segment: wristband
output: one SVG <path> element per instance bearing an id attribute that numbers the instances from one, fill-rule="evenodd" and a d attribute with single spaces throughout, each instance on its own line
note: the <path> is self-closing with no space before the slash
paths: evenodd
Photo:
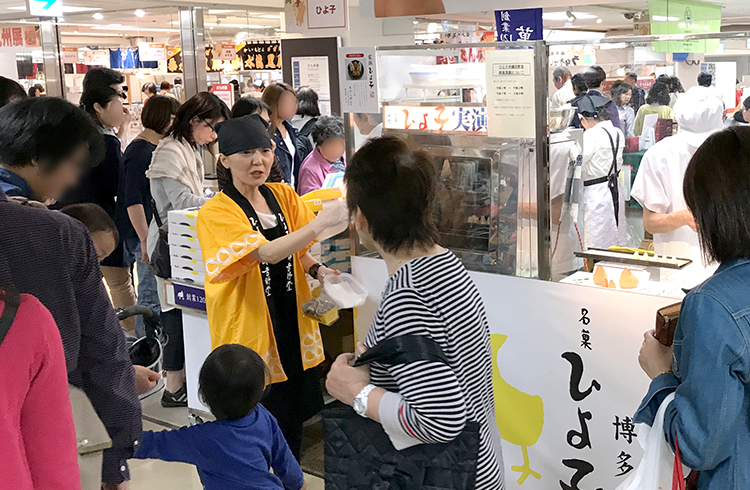
<path id="1" fill-rule="evenodd" d="M 323 264 L 319 263 L 317 263 L 310 267 L 308 273 L 313 279 L 317 280 L 318 278 L 318 271 L 322 266 L 323 268 Z"/>

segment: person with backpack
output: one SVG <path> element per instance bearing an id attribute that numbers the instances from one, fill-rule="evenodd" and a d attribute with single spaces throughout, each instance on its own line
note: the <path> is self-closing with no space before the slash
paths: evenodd
<path id="1" fill-rule="evenodd" d="M 321 115 L 319 104 L 319 96 L 312 88 L 306 87 L 301 87 L 297 92 L 297 112 L 291 123 L 294 128 L 299 132 L 300 136 L 308 138 L 313 145 L 315 144 L 312 137 L 312 131 L 314 127 Z"/>

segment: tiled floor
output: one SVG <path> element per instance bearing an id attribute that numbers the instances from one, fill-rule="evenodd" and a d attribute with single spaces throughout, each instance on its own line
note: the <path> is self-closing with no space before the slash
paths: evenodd
<path id="1" fill-rule="evenodd" d="M 180 463 L 171 463 L 154 460 L 130 460 L 131 477 L 130 490 L 203 490 L 194 466 Z M 167 426 L 183 426 L 188 424 L 188 414 L 187 409 L 165 409 L 160 406 L 160 393 L 151 396 L 142 401 L 144 415 L 143 430 L 162 430 Z M 308 490 L 324 490 L 324 481 L 320 478 L 306 474 L 305 478 Z"/>

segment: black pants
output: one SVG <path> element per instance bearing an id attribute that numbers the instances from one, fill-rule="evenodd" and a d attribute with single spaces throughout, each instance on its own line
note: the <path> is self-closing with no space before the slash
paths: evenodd
<path id="1" fill-rule="evenodd" d="M 180 309 L 173 309 L 165 312 L 161 312 L 160 317 L 163 331 L 168 339 L 163 351 L 163 366 L 165 371 L 179 371 L 184 368 L 185 360 L 185 355 L 183 329 L 182 312 Z"/>

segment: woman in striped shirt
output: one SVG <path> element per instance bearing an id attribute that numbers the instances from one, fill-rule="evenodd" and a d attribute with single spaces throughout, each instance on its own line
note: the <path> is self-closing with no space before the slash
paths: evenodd
<path id="1" fill-rule="evenodd" d="M 368 142 L 355 156 L 346 171 L 347 201 L 363 245 L 378 252 L 386 262 L 390 277 L 366 342 L 368 348 L 387 338 L 410 334 L 426 335 L 440 344 L 451 364 L 424 361 L 389 367 L 374 363 L 369 367 L 352 368 L 348 363 L 355 357 L 351 354 L 340 355 L 331 369 L 326 385 L 330 394 L 345 403 L 366 407 L 363 415 L 380 422 L 397 450 L 421 444 L 450 442 L 460 434 L 468 421 L 478 422 L 481 426 L 476 489 L 495 490 L 504 488 L 504 472 L 499 432 L 495 423 L 488 320 L 479 292 L 460 261 L 451 253 L 438 245 L 434 216 L 436 173 L 429 156 L 411 151 L 400 139 L 387 137 Z"/>

